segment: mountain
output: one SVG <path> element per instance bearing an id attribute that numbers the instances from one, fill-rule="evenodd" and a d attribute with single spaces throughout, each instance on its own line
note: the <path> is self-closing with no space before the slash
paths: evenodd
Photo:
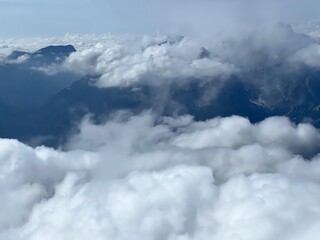
<path id="1" fill-rule="evenodd" d="M 28 57 L 28 62 L 27 66 L 31 66 L 40 65 L 44 66 L 50 64 L 58 63 L 61 62 L 67 58 L 71 53 L 76 52 L 76 49 L 71 45 L 59 45 L 55 46 L 48 46 L 40 49 L 32 53 L 23 51 L 13 51 L 7 58 L 12 61 L 12 60 L 16 60 L 20 57 L 24 56 Z"/>
<path id="2" fill-rule="evenodd" d="M 12 52 L 7 58 L 8 59 L 4 64 L 0 65 L 0 74 L 1 78 L 0 85 L 0 94 L 5 104 L 11 105 L 17 108 L 28 109 L 39 107 L 52 97 L 56 93 L 68 86 L 78 78 L 74 73 L 64 72 L 51 73 L 47 71 L 53 71 L 55 65 L 62 61 L 75 51 L 74 47 L 70 45 L 66 46 L 51 46 L 44 48 L 32 53 L 17 51 Z M 23 62 L 17 60 L 25 55 L 26 57 Z"/>
<path id="3" fill-rule="evenodd" d="M 176 116 L 188 114 L 199 120 L 205 120 L 220 116 L 240 115 L 248 118 L 252 122 L 257 122 L 271 116 L 288 116 L 294 123 L 308 122 L 320 128 L 320 69 L 302 63 L 292 62 L 291 57 L 295 52 L 314 44 L 315 40 L 303 34 L 295 33 L 291 27 L 280 23 L 272 33 L 276 36 L 270 37 L 270 33 L 259 30 L 250 35 L 236 42 L 231 40 L 225 41 L 221 53 L 211 51 L 204 47 L 199 49 L 198 59 L 210 59 L 218 56 L 224 61 L 232 63 L 240 70 L 227 78 L 205 78 L 177 79 L 156 85 L 144 83 L 125 87 L 119 87 L 99 88 L 95 86 L 98 76 L 86 76 L 81 78 L 75 73 L 61 71 L 49 72 L 58 67 L 71 54 L 77 50 L 72 46 L 50 46 L 31 53 L 19 51 L 14 52 L 7 57 L 8 61 L 0 66 L 0 137 L 15 138 L 34 146 L 44 144 L 48 146 L 57 147 L 63 145 L 69 136 L 78 130 L 79 124 L 86 115 L 90 115 L 93 121 L 97 124 L 102 123 L 119 111 L 127 111 L 138 114 L 146 110 L 151 110 L 155 116 Z"/>
<path id="4" fill-rule="evenodd" d="M 42 144 L 56 147 L 62 144 L 71 133 L 77 131 L 78 125 L 85 115 L 90 114 L 94 122 L 98 124 L 103 122 L 119 110 L 126 110 L 137 114 L 145 110 L 151 109 L 157 116 L 175 116 L 187 114 L 193 115 L 198 120 L 204 120 L 220 116 L 240 115 L 248 118 L 253 122 L 260 121 L 270 116 L 286 116 L 297 123 L 307 121 L 320 128 L 320 117 L 320 71 L 306 71 L 295 77 L 304 80 L 281 86 L 271 93 L 266 95 L 265 89 L 259 89 L 254 85 L 246 83 L 238 76 L 234 76 L 225 82 L 203 82 L 197 78 L 182 86 L 174 84 L 163 86 L 119 87 L 107 88 L 98 88 L 92 85 L 91 77 L 84 78 L 75 82 L 69 87 L 62 90 L 49 99 L 45 104 L 33 111 L 17 112 L 0 115 L 2 121 L 0 131 L 2 136 L 17 138 L 22 141 L 35 145 Z M 17 121 L 4 121 L 3 115 L 9 116 Z M 15 108 L 0 106 L 3 111 L 11 111 Z"/>
<path id="5" fill-rule="evenodd" d="M 257 122 L 271 116 L 286 116 L 296 123 L 307 122 L 313 123 L 316 127 L 320 127 L 320 71 L 303 71 L 294 77 L 302 81 L 293 81 L 289 84 L 277 87 L 277 91 L 272 91 L 272 95 L 264 93 L 265 89 L 260 89 L 255 85 L 246 83 L 238 76 L 233 76 L 227 81 L 218 81 L 208 82 L 195 79 L 184 85 L 172 84 L 157 86 L 146 85 L 137 87 L 124 87 L 98 88 L 92 85 L 91 77 L 84 78 L 75 82 L 68 88 L 61 91 L 53 97 L 34 114 L 31 119 L 36 128 L 30 128 L 29 140 L 37 136 L 47 140 L 40 143 L 52 146 L 60 146 L 70 134 L 75 132 L 83 117 L 89 114 L 97 125 L 102 123 L 119 110 L 129 111 L 137 114 L 151 109 L 156 116 L 176 116 L 189 114 L 198 120 L 205 120 L 220 116 L 240 115 L 248 118 L 253 122 Z M 284 79 L 291 76 L 283 75 Z"/>
<path id="6" fill-rule="evenodd" d="M 76 49 L 71 45 L 66 45 L 64 46 L 50 46 L 40 49 L 37 51 L 31 54 L 31 57 L 33 60 L 49 62 L 54 63 L 61 62 L 67 58 L 71 53 L 76 52 Z"/>
<path id="7" fill-rule="evenodd" d="M 22 51 L 13 51 L 0 66 L 0 136 L 7 138 L 15 138 L 25 140 L 33 136 L 32 131 L 37 128 L 33 121 L 35 112 L 57 93 L 65 88 L 78 79 L 76 74 L 69 72 L 48 73 L 44 70 L 57 66 L 73 52 L 76 51 L 72 45 L 65 46 L 50 46 L 31 53 Z"/>

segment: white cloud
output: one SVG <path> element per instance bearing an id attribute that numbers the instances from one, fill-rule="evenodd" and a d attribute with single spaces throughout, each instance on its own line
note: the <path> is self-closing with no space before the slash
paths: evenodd
<path id="1" fill-rule="evenodd" d="M 14 50 L 34 51 L 40 48 L 50 45 L 60 45 L 73 44 L 78 51 L 74 53 L 68 58 L 63 66 L 53 66 L 45 67 L 41 70 L 51 73 L 68 70 L 85 75 L 91 75 L 98 78 L 96 84 L 99 87 L 128 86 L 138 84 L 159 84 L 178 81 L 182 82 L 192 78 L 198 78 L 204 80 L 212 80 L 216 78 L 228 78 L 230 75 L 240 73 L 244 70 L 275 66 L 277 64 L 281 64 L 297 62 L 303 62 L 315 68 L 318 64 L 318 45 L 312 39 L 302 35 L 295 34 L 289 25 L 278 24 L 273 26 L 259 28 L 254 31 L 245 31 L 231 38 L 222 35 L 213 37 L 206 41 L 200 38 L 182 37 L 161 35 L 151 36 L 123 35 L 77 35 L 67 34 L 61 38 L 45 38 L 11 39 L 3 41 L 0 52 L 7 54 Z M 202 47 L 206 47 L 211 53 L 209 58 L 199 59 Z"/>
<path id="2" fill-rule="evenodd" d="M 159 36 L 124 36 L 101 41 L 94 45 L 88 46 L 70 56 L 65 63 L 65 68 L 80 73 L 94 75 L 97 79 L 96 86 L 101 87 L 126 86 L 144 84 L 157 84 L 188 81 L 193 78 L 204 80 L 225 79 L 234 74 L 240 74 L 260 69 L 285 65 L 283 72 L 290 71 L 292 62 L 305 62 L 309 65 L 316 66 L 317 62 L 317 51 L 318 46 L 313 39 L 305 35 L 295 33 L 290 25 L 280 23 L 266 27 L 261 27 L 253 31 L 243 32 L 234 37 L 216 36 L 208 41 L 204 41 L 200 38 Z M 199 59 L 202 47 L 206 47 L 210 52 L 210 57 Z M 297 68 L 292 67 L 292 72 Z"/>
<path id="3" fill-rule="evenodd" d="M 25 54 L 25 55 L 20 56 L 16 59 L 14 59 L 6 61 L 4 62 L 11 64 L 21 64 L 27 62 L 30 58 L 30 56 Z"/>
<path id="4" fill-rule="evenodd" d="M 185 38 L 181 40 L 171 39 L 167 37 L 157 37 L 153 39 L 149 37 L 142 38 L 136 37 L 130 37 L 117 42 L 100 43 L 93 47 L 79 52 L 74 53 L 66 60 L 65 65 L 68 69 L 78 72 L 100 76 L 96 86 L 102 87 L 127 86 L 137 84 L 160 84 L 171 81 L 185 81 L 191 78 L 205 78 L 226 77 L 238 71 L 237 68 L 231 64 L 224 62 L 217 58 L 212 58 L 198 59 L 201 51 L 201 46 L 193 41 Z"/>
<path id="5" fill-rule="evenodd" d="M 82 123 L 79 134 L 71 138 L 68 146 L 69 150 L 64 152 L 43 147 L 30 148 L 14 140 L 0 140 L 0 203 L 3 209 L 0 219 L 0 239 L 86 239 L 90 238 L 99 239 L 205 239 L 209 238 L 230 239 L 299 239 L 316 240 L 319 234 L 320 168 L 320 159 L 318 155 L 306 161 L 300 154 L 307 152 L 318 153 L 320 132 L 308 124 L 294 125 L 284 118 L 274 117 L 254 125 L 242 117 L 217 118 L 203 122 L 194 122 L 190 116 L 175 118 L 166 118 L 156 122 L 150 112 L 137 116 L 121 115 L 99 127 L 86 120 Z"/>

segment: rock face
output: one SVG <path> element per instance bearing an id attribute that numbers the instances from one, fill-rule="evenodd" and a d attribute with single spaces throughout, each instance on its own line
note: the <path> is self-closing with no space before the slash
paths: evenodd
<path id="1" fill-rule="evenodd" d="M 0 74 L 1 78 L 0 83 L 0 93 L 3 103 L 16 108 L 29 109 L 40 106 L 48 100 L 55 94 L 69 85 L 76 80 L 76 76 L 73 74 L 62 72 L 55 74 L 48 74 L 49 70 L 54 70 L 54 66 L 68 57 L 75 50 L 73 46 L 69 45 L 70 46 L 50 46 L 39 50 L 33 53 L 29 53 L 20 51 L 15 51 L 10 54 L 6 63 L 0 66 Z M 25 57 L 24 60 L 20 58 Z"/>
<path id="2" fill-rule="evenodd" d="M 9 60 L 16 60 L 20 57 L 25 56 L 27 56 L 29 64 L 33 65 L 38 64 L 42 61 L 42 65 L 47 64 L 51 64 L 57 62 L 62 61 L 68 57 L 71 53 L 76 52 L 76 49 L 71 45 L 60 45 L 56 46 L 50 46 L 43 48 L 31 53 L 23 51 L 13 51 L 8 57 Z"/>
<path id="3" fill-rule="evenodd" d="M 226 82 L 202 82 L 196 79 L 183 86 L 173 84 L 159 87 L 152 86 L 99 88 L 93 87 L 89 77 L 76 81 L 69 87 L 57 93 L 39 108 L 31 112 L 27 112 L 27 117 L 23 118 L 23 122 L 17 122 L 8 124 L 5 129 L 12 129 L 21 128 L 18 132 L 12 131 L 10 137 L 14 137 L 33 144 L 45 144 L 51 146 L 56 146 L 62 143 L 71 132 L 76 130 L 79 123 L 85 115 L 90 114 L 96 123 L 101 123 L 117 111 L 124 110 L 136 113 L 151 109 L 157 116 L 174 116 L 188 114 L 193 115 L 195 119 L 204 120 L 219 116 L 225 116 L 238 115 L 247 117 L 253 122 L 260 121 L 270 116 L 287 116 L 297 123 L 305 121 L 312 122 L 315 126 L 320 127 L 320 83 L 320 71 L 306 71 L 299 76 L 300 81 L 293 81 L 289 84 L 281 86 L 274 86 L 271 90 L 261 89 L 252 84 L 248 84 L 235 75 Z M 41 135 L 42 142 L 34 142 L 33 138 Z M 20 136 L 24 131 L 24 137 Z"/>
<path id="4" fill-rule="evenodd" d="M 71 45 L 66 45 L 64 46 L 50 46 L 40 49 L 37 51 L 31 54 L 32 58 L 35 59 L 50 62 L 57 62 L 62 61 L 70 55 L 71 53 L 76 52 L 76 49 Z"/>
<path id="5" fill-rule="evenodd" d="M 36 127 L 33 121 L 33 116 L 35 111 L 46 103 L 51 98 L 60 91 L 67 87 L 79 77 L 74 74 L 66 72 L 61 72 L 54 74 L 48 74 L 47 70 L 53 69 L 58 64 L 68 57 L 75 50 L 73 46 L 69 45 L 67 46 L 51 46 L 44 48 L 32 53 L 21 51 L 14 51 L 8 56 L 6 61 L 0 65 L 0 136 L 3 137 L 22 139 L 27 139 L 34 134 L 31 133 Z"/>

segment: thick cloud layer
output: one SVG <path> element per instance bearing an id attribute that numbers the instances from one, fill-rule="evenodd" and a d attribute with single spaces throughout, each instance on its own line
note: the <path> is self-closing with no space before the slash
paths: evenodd
<path id="1" fill-rule="evenodd" d="M 97 87 L 131 86 L 147 84 L 155 85 L 174 82 L 178 83 L 185 82 L 191 79 L 197 79 L 214 81 L 216 79 L 227 79 L 233 75 L 249 74 L 254 74 L 259 70 L 274 68 L 278 68 L 278 76 L 283 72 L 297 71 L 297 66 L 307 66 L 318 69 L 319 49 L 318 40 L 307 35 L 296 33 L 290 25 L 279 23 L 271 26 L 258 28 L 253 31 L 243 32 L 235 37 L 216 37 L 206 41 L 192 38 L 157 36 L 159 37 L 125 37 L 102 42 L 78 52 L 72 54 L 65 62 L 65 68 L 79 73 L 92 75 L 97 79 L 96 83 Z M 244 77 L 245 81 L 250 81 L 250 77 Z"/>
<path id="2" fill-rule="evenodd" d="M 65 66 L 74 71 L 82 71 L 87 74 L 95 75 L 99 76 L 98 86 L 102 87 L 123 86 L 138 84 L 162 84 L 169 81 L 194 78 L 223 77 L 229 76 L 237 71 L 236 67 L 231 64 L 222 61 L 218 58 L 201 57 L 201 53 L 205 50 L 198 44 L 188 39 L 177 37 L 178 38 L 158 37 L 155 38 L 145 37 L 143 38 L 135 38 L 123 39 L 123 41 L 102 43 L 83 51 L 72 54 L 66 61 Z"/>
<path id="3" fill-rule="evenodd" d="M 101 87 L 128 86 L 146 84 L 158 85 L 158 84 L 187 81 L 191 79 L 213 80 L 219 78 L 225 79 L 235 74 L 239 74 L 249 70 L 253 72 L 257 70 L 278 66 L 283 66 L 282 72 L 287 72 L 291 69 L 296 70 L 296 66 L 306 65 L 318 69 L 319 49 L 319 42 L 316 33 L 318 24 L 306 31 L 310 36 L 294 32 L 290 25 L 282 24 L 272 24 L 268 26 L 260 26 L 254 30 L 242 31 L 235 36 L 225 35 L 214 35 L 205 40 L 198 37 L 185 37 L 160 35 L 156 36 L 112 35 L 67 35 L 62 38 L 14 39 L 4 41 L 0 46 L 0 53 L 7 54 L 14 50 L 22 50 L 33 51 L 48 45 L 71 44 L 79 51 L 74 53 L 66 60 L 63 66 L 53 66 L 43 67 L 39 70 L 52 74 L 68 70 L 85 75 L 90 75 L 97 79 L 96 86 Z M 20 58 L 16 63 L 28 60 Z M 0 59 L 5 59 L 5 54 Z"/>
<path id="4" fill-rule="evenodd" d="M 320 132 L 308 124 L 293 125 L 286 118 L 274 117 L 254 125 L 242 117 L 217 118 L 203 122 L 194 122 L 190 116 L 157 120 L 148 112 L 138 116 L 119 114 L 112 120 L 100 126 L 92 125 L 88 119 L 82 123 L 80 133 L 70 139 L 66 152 L 42 147 L 33 149 L 14 140 L 0 140 L 0 202 L 2 209 L 0 220 L 0 239 L 101 239 L 205 239 L 209 238 L 226 239 L 318 239 L 320 219 L 320 177 L 319 140 Z"/>

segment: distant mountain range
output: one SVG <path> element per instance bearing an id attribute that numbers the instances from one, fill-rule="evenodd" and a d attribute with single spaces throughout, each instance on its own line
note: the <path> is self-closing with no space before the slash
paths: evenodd
<path id="1" fill-rule="evenodd" d="M 15 138 L 31 145 L 38 145 L 43 144 L 55 147 L 62 145 L 68 136 L 77 130 L 78 124 L 85 115 L 90 114 L 96 123 L 101 123 L 121 109 L 137 113 L 150 109 L 158 116 L 176 116 L 186 114 L 194 115 L 195 119 L 205 120 L 213 117 L 222 116 L 238 115 L 247 117 L 254 123 L 270 116 L 286 116 L 296 123 L 309 122 L 320 128 L 320 72 L 317 68 L 313 68 L 302 64 L 295 68 L 289 68 L 284 60 L 290 53 L 297 50 L 287 46 L 307 46 L 315 41 L 303 34 L 294 33 L 292 29 L 286 27 L 279 36 L 295 43 L 287 45 L 280 39 L 281 44 L 276 50 L 271 47 L 260 52 L 256 49 L 246 49 L 242 51 L 251 51 L 254 63 L 247 65 L 240 59 L 235 60 L 243 63 L 242 71 L 233 75 L 227 80 L 216 79 L 212 80 L 190 79 L 185 84 L 173 83 L 167 83 L 159 86 L 149 85 L 138 85 L 127 87 L 98 88 L 94 86 L 94 79 L 91 75 L 79 79 L 79 75 L 69 72 L 60 72 L 49 75 L 41 69 L 61 63 L 72 53 L 77 50 L 72 46 L 50 46 L 32 53 L 17 51 L 8 56 L 8 61 L 0 66 L 0 138 Z M 212 54 L 207 49 L 203 48 L 199 50 L 199 58 L 210 58 Z M 274 62 L 272 51 L 281 53 Z M 236 44 L 230 42 L 226 44 Z"/>
<path id="2" fill-rule="evenodd" d="M 51 46 L 44 48 L 32 53 L 17 51 L 12 52 L 8 57 L 8 59 L 4 64 L 0 65 L 0 74 L 1 78 L 0 83 L 0 95 L 4 104 L 17 108 L 25 109 L 37 107 L 41 106 L 55 94 L 66 87 L 68 87 L 77 77 L 69 72 L 61 72 L 51 75 L 44 72 L 46 68 L 50 67 L 51 65 L 58 64 L 65 60 L 72 52 L 76 51 L 74 47 L 70 46 Z"/>

